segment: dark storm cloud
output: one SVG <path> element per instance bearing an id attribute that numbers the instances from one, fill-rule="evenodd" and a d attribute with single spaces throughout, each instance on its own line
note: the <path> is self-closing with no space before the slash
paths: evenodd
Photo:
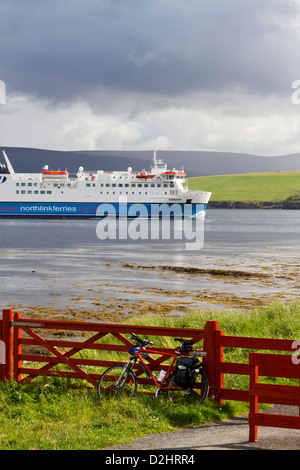
<path id="1" fill-rule="evenodd" d="M 291 23 L 297 8 L 293 1 L 241 0 L 87 0 L 2 0 L 0 7 L 0 78 L 6 82 L 8 91 L 26 93 L 55 102 L 66 102 L 78 99 L 92 99 L 93 91 L 102 90 L 172 96 L 198 91 L 220 92 L 234 86 L 241 87 L 246 91 L 258 93 L 279 93 L 298 76 L 296 57 L 298 44 Z"/>

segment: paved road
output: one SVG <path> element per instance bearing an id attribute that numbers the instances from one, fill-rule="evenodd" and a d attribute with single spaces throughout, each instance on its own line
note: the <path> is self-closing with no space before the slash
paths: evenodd
<path id="1" fill-rule="evenodd" d="M 143 438 L 136 439 L 133 443 L 125 445 L 117 445 L 104 450 L 186 450 L 261 450 L 300 450 L 300 430 L 262 427 L 258 427 L 258 441 L 255 443 L 249 443 L 249 432 L 248 417 L 245 415 L 221 422 L 163 434 L 151 434 Z M 285 413 L 287 407 L 274 407 L 272 413 L 278 412 Z M 298 414 L 298 407 L 289 407 L 290 414 Z"/>

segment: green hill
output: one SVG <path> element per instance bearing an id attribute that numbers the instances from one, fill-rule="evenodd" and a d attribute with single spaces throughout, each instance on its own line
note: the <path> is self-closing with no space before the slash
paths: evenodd
<path id="1" fill-rule="evenodd" d="M 188 183 L 189 189 L 209 191 L 213 193 L 208 207 L 269 207 L 297 209 L 300 208 L 300 171 L 292 171 L 288 172 L 252 173 L 245 174 L 197 177 L 188 178 Z"/>

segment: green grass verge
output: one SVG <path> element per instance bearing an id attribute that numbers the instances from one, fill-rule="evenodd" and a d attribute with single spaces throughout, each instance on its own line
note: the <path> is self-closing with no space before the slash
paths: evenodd
<path id="1" fill-rule="evenodd" d="M 294 171 L 292 172 L 282 172 L 256 173 L 232 175 L 199 177 L 193 177 L 188 179 L 188 185 L 190 190 L 200 190 L 212 192 L 211 201 L 250 201 L 254 202 L 259 201 L 273 202 L 281 201 L 300 194 L 300 171 Z"/>
<path id="2" fill-rule="evenodd" d="M 158 400 L 145 396 L 130 398 L 123 397 L 116 399 L 99 399 L 95 390 L 75 390 L 68 387 L 68 383 L 63 379 L 57 378 L 41 377 L 34 380 L 31 384 L 21 385 L 14 382 L 0 383 L 0 450 L 32 449 L 55 450 L 100 449 L 116 444 L 129 442 L 136 438 L 152 433 L 159 433 L 220 420 L 248 411 L 248 405 L 243 403 L 227 402 L 221 407 L 209 400 L 198 406 L 192 405 L 175 405 L 167 400 Z M 229 311 L 204 313 L 198 312 L 192 315 L 167 319 L 156 316 L 141 317 L 130 323 L 193 328 L 202 328 L 208 319 L 218 320 L 220 329 L 224 329 L 224 334 L 262 337 L 287 338 L 295 339 L 300 338 L 300 304 L 276 304 L 263 309 L 256 309 L 244 312 Z M 225 350 L 225 357 L 238 362 L 248 362 L 248 351 L 240 349 L 232 351 Z M 247 388 L 247 377 L 228 376 L 228 385 L 238 388 Z"/>

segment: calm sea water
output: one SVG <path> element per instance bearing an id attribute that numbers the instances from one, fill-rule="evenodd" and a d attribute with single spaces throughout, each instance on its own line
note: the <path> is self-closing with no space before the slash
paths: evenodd
<path id="1" fill-rule="evenodd" d="M 204 245 L 201 250 L 186 251 L 184 242 L 163 240 L 154 242 L 125 240 L 99 240 L 96 233 L 97 220 L 1 220 L 0 231 L 0 256 L 1 308 L 36 305 L 41 306 L 52 305 L 55 298 L 55 305 L 63 308 L 71 304 L 86 308 L 95 301 L 95 288 L 101 289 L 103 301 L 108 298 L 120 299 L 136 289 L 145 301 L 151 289 L 156 289 L 156 300 L 160 290 L 180 292 L 188 297 L 203 292 L 229 293 L 242 296 L 257 295 L 273 295 L 280 291 L 298 295 L 297 278 L 298 274 L 300 239 L 300 211 L 258 210 L 208 210 L 205 221 Z M 213 268 L 258 271 L 268 270 L 275 272 L 274 283 L 243 283 L 238 286 L 235 280 L 222 279 L 210 276 L 194 277 L 182 274 L 162 274 L 161 270 L 149 269 L 152 265 L 193 267 L 205 269 Z M 293 273 L 294 283 L 288 281 L 280 283 L 276 276 L 277 270 L 282 272 L 285 268 Z M 167 302 L 168 298 L 161 295 L 161 300 Z M 148 269 L 136 269 L 147 265 Z"/>

